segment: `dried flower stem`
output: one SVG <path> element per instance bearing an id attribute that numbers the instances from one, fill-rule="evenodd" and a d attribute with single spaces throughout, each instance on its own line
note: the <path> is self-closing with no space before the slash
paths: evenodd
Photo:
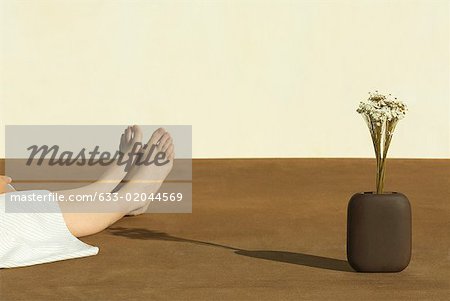
<path id="1" fill-rule="evenodd" d="M 403 118 L 407 110 L 406 104 L 396 99 L 392 99 L 381 94 L 376 91 L 374 94 L 370 93 L 369 99 L 365 102 L 361 102 L 357 112 L 362 114 L 369 128 L 376 157 L 377 168 L 376 183 L 376 193 L 379 194 L 383 193 L 385 179 L 386 161 L 389 148 L 395 128 L 399 120 Z"/>

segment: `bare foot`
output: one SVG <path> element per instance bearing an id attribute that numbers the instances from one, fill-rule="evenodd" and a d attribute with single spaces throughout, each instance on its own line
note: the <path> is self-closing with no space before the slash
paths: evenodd
<path id="1" fill-rule="evenodd" d="M 140 154 L 135 163 L 124 179 L 124 184 L 120 189 L 127 192 L 131 191 L 151 193 L 156 193 L 171 170 L 173 166 L 173 162 L 175 154 L 174 149 L 173 140 L 169 133 L 160 127 L 152 135 L 147 144 L 142 147 Z M 127 215 L 136 215 L 144 213 L 147 209 L 150 203 L 149 201 L 145 201 L 139 208 L 133 210 Z"/>
<path id="2" fill-rule="evenodd" d="M 135 125 L 131 126 L 128 126 L 124 131 L 124 132 L 121 136 L 119 147 L 119 151 L 123 154 L 128 155 L 135 147 L 134 151 L 139 151 L 139 150 L 142 145 L 142 130 L 139 126 Z"/>
<path id="3" fill-rule="evenodd" d="M 142 145 L 142 131 L 140 127 L 136 125 L 132 126 L 129 126 L 126 128 L 121 136 L 119 146 L 119 150 L 122 155 L 124 160 L 127 160 L 130 156 L 130 163 L 127 165 L 132 167 L 133 159 L 137 159 L 133 156 L 133 152 L 138 152 Z M 97 189 L 101 189 L 98 191 L 106 191 L 110 192 L 123 180 L 127 173 L 126 164 L 119 164 L 119 162 L 115 162 L 109 166 L 96 182 L 104 185 L 103 189 L 100 185 L 93 185 Z"/>

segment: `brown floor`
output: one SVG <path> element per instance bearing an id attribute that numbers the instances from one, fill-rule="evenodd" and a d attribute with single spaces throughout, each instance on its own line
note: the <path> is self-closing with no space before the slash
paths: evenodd
<path id="1" fill-rule="evenodd" d="M 413 257 L 410 265 L 405 271 L 395 274 L 365 274 L 352 272 L 346 261 L 346 204 L 353 193 L 373 189 L 374 161 L 364 159 L 253 159 L 249 160 L 194 160 L 193 175 L 193 214 L 155 214 L 126 218 L 104 232 L 84 239 L 88 243 L 100 246 L 99 256 L 30 267 L 0 271 L 0 301 L 19 300 L 449 300 L 450 290 L 450 160 L 390 160 L 388 166 L 387 189 L 404 192 L 411 201 L 413 212 Z"/>

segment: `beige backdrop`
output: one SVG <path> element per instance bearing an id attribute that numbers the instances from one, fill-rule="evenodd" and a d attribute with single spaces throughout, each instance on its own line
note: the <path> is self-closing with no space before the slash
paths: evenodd
<path id="1" fill-rule="evenodd" d="M 391 155 L 395 157 L 412 157 L 435 158 L 450 157 L 450 70 L 449 1 L 275 1 L 45 1 L 23 1 L 1 0 L 1 70 L 1 138 L 5 124 L 193 124 L 193 157 L 371 157 L 372 151 L 368 131 L 355 110 L 360 99 L 366 98 L 368 91 L 376 89 L 392 93 L 408 102 L 410 111 L 406 119 L 400 123 L 392 144 Z"/>

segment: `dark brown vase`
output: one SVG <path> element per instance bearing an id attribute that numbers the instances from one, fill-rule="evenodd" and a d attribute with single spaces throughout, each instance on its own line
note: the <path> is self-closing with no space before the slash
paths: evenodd
<path id="1" fill-rule="evenodd" d="M 390 193 L 378 194 L 370 192 L 354 194 L 348 203 L 347 230 L 347 256 L 349 264 L 358 272 L 400 272 L 408 266 L 411 256 L 411 243 L 412 239 L 411 220 L 411 209 L 409 201 L 406 196 L 400 193 Z"/>

